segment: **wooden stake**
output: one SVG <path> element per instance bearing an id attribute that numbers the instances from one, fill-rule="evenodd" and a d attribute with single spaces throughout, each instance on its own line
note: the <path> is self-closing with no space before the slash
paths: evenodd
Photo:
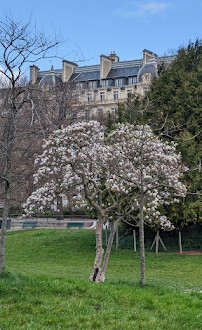
<path id="1" fill-rule="evenodd" d="M 150 252 L 153 248 L 155 243 L 156 243 L 156 246 L 155 253 L 158 253 L 159 249 L 159 242 L 160 242 L 164 250 L 164 251 L 168 251 L 167 250 L 159 234 L 159 231 L 157 231 L 157 233 L 153 242 L 152 243 L 150 250 Z"/>
<path id="2" fill-rule="evenodd" d="M 156 241 L 156 237 L 157 237 L 156 235 L 151 246 L 150 251 L 152 250 L 154 245 Z"/>
<path id="3" fill-rule="evenodd" d="M 167 250 L 159 234 L 159 240 L 165 252 L 166 250 L 167 252 Z"/>
<path id="4" fill-rule="evenodd" d="M 134 228 L 133 232 L 134 244 L 134 252 L 138 251 L 137 250 L 136 245 L 136 231 Z"/>
<path id="5" fill-rule="evenodd" d="M 159 248 L 159 231 L 157 231 L 156 238 L 156 248 L 155 252 L 157 255 Z"/>
<path id="6" fill-rule="evenodd" d="M 179 250 L 182 255 L 182 241 L 181 236 L 181 232 L 179 229 Z"/>

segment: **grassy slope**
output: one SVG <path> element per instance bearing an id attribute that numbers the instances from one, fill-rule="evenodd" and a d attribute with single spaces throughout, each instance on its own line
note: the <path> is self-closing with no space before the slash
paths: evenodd
<path id="1" fill-rule="evenodd" d="M 147 329 L 200 329 L 200 321 L 201 293 L 194 292 L 199 290 L 201 282 L 201 256 L 185 256 L 161 253 L 157 255 L 148 252 L 146 262 L 147 266 L 146 273 L 147 284 L 144 289 L 138 286 L 139 276 L 139 255 L 134 255 L 133 251 L 129 250 L 112 251 L 111 257 L 105 283 L 100 284 L 90 283 L 87 280 L 93 264 L 95 244 L 94 237 L 94 231 L 86 230 L 28 230 L 16 232 L 9 232 L 7 239 L 7 268 L 10 272 L 0 278 L 0 323 L 1 329 Z M 184 292 L 191 289 L 192 291 Z"/>

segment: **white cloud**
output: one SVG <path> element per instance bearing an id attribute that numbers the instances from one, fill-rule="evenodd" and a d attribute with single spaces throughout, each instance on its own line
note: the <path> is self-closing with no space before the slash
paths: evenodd
<path id="1" fill-rule="evenodd" d="M 152 15 L 154 14 L 158 14 L 165 10 L 168 6 L 168 3 L 164 2 L 158 2 L 154 1 L 149 3 L 140 5 L 136 12 L 136 15 L 138 15 L 142 16 L 146 14 Z"/>
<path id="2" fill-rule="evenodd" d="M 140 17 L 153 15 L 162 13 L 169 5 L 167 2 L 163 2 L 151 1 L 153 2 L 135 4 L 136 8 L 133 10 L 127 10 L 121 9 L 114 12 L 114 14 L 119 15 L 126 18 L 129 17 L 136 16 L 140 16 Z"/>

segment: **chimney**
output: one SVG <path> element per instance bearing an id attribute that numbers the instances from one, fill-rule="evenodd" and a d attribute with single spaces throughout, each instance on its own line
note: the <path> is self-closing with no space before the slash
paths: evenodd
<path id="1" fill-rule="evenodd" d="M 113 53 L 112 51 L 109 57 L 110 58 L 112 62 L 119 62 L 119 58 L 116 54 L 114 50 Z"/>
<path id="2" fill-rule="evenodd" d="M 69 81 L 70 78 L 73 73 L 74 66 L 75 67 L 79 66 L 76 63 L 65 60 L 63 60 L 63 66 L 62 77 L 62 81 L 65 82 Z"/>
<path id="3" fill-rule="evenodd" d="M 33 65 L 31 66 L 30 67 L 30 83 L 34 85 L 34 83 L 35 85 L 37 81 L 39 68 L 37 66 Z"/>
<path id="4" fill-rule="evenodd" d="M 100 82 L 101 80 L 106 78 L 108 74 L 111 69 L 111 61 L 110 57 L 109 57 L 105 55 L 100 55 Z"/>
<path id="5" fill-rule="evenodd" d="M 144 49 L 143 52 L 143 65 L 145 65 L 150 59 L 158 57 L 156 54 L 146 49 Z"/>

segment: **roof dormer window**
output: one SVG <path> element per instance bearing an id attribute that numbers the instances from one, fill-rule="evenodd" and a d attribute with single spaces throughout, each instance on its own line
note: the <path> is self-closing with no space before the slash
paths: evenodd
<path id="1" fill-rule="evenodd" d="M 78 82 L 80 83 L 76 83 L 76 88 L 77 90 L 81 90 L 84 89 L 84 83 L 82 82 Z"/>
<path id="2" fill-rule="evenodd" d="M 103 87 L 110 87 L 112 84 L 112 80 L 110 79 L 105 79 L 107 80 L 102 80 L 101 85 Z"/>
<path id="3" fill-rule="evenodd" d="M 135 76 L 133 77 L 129 77 L 128 80 L 128 85 L 132 85 L 136 84 L 137 80 L 137 77 Z"/>
<path id="4" fill-rule="evenodd" d="M 97 88 L 98 84 L 98 82 L 96 81 L 90 81 L 88 82 L 88 86 L 90 89 L 94 89 Z"/>
<path id="5" fill-rule="evenodd" d="M 121 78 L 117 78 L 119 79 L 115 79 L 115 86 L 122 86 L 123 84 L 123 79 Z"/>

